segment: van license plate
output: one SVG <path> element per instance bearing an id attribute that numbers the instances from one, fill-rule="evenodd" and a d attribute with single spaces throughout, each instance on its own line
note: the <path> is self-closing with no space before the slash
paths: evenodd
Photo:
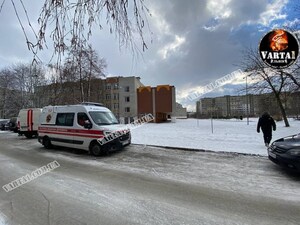
<path id="1" fill-rule="evenodd" d="M 270 157 L 277 159 L 276 158 L 276 154 L 273 153 L 269 151 L 268 153 Z"/>

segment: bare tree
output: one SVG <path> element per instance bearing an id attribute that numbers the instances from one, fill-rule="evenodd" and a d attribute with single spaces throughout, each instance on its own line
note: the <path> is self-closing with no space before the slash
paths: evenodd
<path id="1" fill-rule="evenodd" d="M 287 76 L 290 81 L 290 90 L 293 91 L 299 91 L 300 89 L 300 65 L 299 56 L 298 59 L 292 66 L 288 68 L 283 70 L 283 73 Z M 294 33 L 299 42 L 300 40 L 300 35 L 299 31 L 300 31 L 299 25 L 296 27 L 291 27 L 287 29 L 294 31 Z"/>
<path id="2" fill-rule="evenodd" d="M 93 78 L 105 77 L 105 75 L 104 71 L 107 66 L 106 62 L 104 58 L 100 58 L 95 50 L 93 50 L 91 45 L 89 45 L 87 51 L 84 51 L 84 53 L 87 59 L 87 83 L 88 84 L 87 91 L 87 101 L 90 101 L 91 93 L 91 82 Z"/>
<path id="3" fill-rule="evenodd" d="M 20 94 L 18 103 L 19 101 L 21 108 L 30 107 L 36 107 L 35 92 L 37 87 L 42 85 L 45 84 L 45 73 L 44 69 L 37 65 L 27 64 L 18 64 L 11 67 L 11 71 L 13 72 L 15 80 L 13 89 L 19 92 Z"/>
<path id="4" fill-rule="evenodd" d="M 9 68 L 2 69 L 0 72 L 0 87 L 1 91 L 0 102 L 0 109 L 2 112 L 3 116 L 7 117 L 16 116 L 21 108 L 33 107 L 37 107 L 36 91 L 36 87 L 44 83 L 44 70 L 40 67 L 33 66 L 30 64 L 18 64 L 20 65 L 15 65 Z"/>
<path id="5" fill-rule="evenodd" d="M 299 59 L 292 67 L 284 70 L 282 70 L 283 74 L 289 79 L 289 90 L 292 91 L 299 91 L 300 89 L 300 64 Z"/>
<path id="6" fill-rule="evenodd" d="M 105 77 L 104 70 L 107 66 L 106 62 L 104 58 L 99 58 L 99 57 L 96 51 L 92 49 L 90 44 L 87 49 L 83 45 L 78 49 L 74 49 L 70 50 L 65 62 L 63 72 L 64 80 L 72 82 L 78 81 L 80 92 L 80 98 L 81 102 L 90 100 L 91 92 L 91 80 L 94 78 L 98 78 Z"/>
<path id="7" fill-rule="evenodd" d="M 11 0 L 15 13 L 25 37 L 28 49 L 34 53 L 34 61 L 38 61 L 38 52 L 47 47 L 48 36 L 53 41 L 54 54 L 58 54 L 58 62 L 60 62 L 62 54 L 67 48 L 77 49 L 80 45 L 79 43 L 86 43 L 92 35 L 95 27 L 102 31 L 104 24 L 108 26 L 111 33 L 115 34 L 119 42 L 120 46 L 130 47 L 133 51 L 137 49 L 134 39 L 134 36 L 138 35 L 143 50 L 147 49 L 147 45 L 144 36 L 144 29 L 147 22 L 147 18 L 150 14 L 149 10 L 146 6 L 143 0 L 53 0 L 44 0 L 38 20 L 39 30 L 34 29 L 29 18 L 27 7 L 22 0 Z M 31 28 L 32 35 L 36 38 L 34 40 L 30 40 L 28 32 L 24 27 L 26 25 Z M 6 2 L 2 0 L 0 7 L 0 13 Z M 25 14 L 25 18 L 21 18 L 21 14 Z"/>
<path id="8" fill-rule="evenodd" d="M 12 88 L 14 80 L 14 78 L 12 72 L 8 69 L 7 68 L 0 71 L 0 118 L 7 118 L 10 116 L 9 109 L 9 104 L 10 92 Z"/>
<path id="9" fill-rule="evenodd" d="M 272 92 L 277 102 L 278 106 L 286 127 L 290 127 L 287 117 L 286 112 L 281 96 L 282 93 L 287 90 L 288 78 L 285 74 L 283 70 L 276 70 L 266 66 L 262 61 L 258 53 L 258 51 L 251 48 L 245 50 L 243 59 L 241 63 L 241 67 L 250 74 L 246 75 L 252 80 L 251 84 L 248 86 L 248 90 L 253 93 L 259 94 Z"/>

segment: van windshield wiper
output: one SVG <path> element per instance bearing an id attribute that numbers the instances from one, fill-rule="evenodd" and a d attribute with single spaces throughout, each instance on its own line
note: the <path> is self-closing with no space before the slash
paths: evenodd
<path id="1" fill-rule="evenodd" d="M 97 123 L 97 125 L 112 125 L 114 123 Z"/>

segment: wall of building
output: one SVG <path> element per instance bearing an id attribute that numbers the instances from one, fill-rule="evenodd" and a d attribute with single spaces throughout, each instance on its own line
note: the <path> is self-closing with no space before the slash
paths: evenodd
<path id="1" fill-rule="evenodd" d="M 171 116 L 175 113 L 176 107 L 175 87 L 168 85 L 159 85 L 156 87 L 151 87 L 149 86 L 145 87 L 141 87 L 137 89 L 138 100 L 137 104 L 138 108 L 138 114 L 139 116 L 150 113 L 155 116 L 155 122 L 162 122 L 166 121 L 171 118 Z"/>
<path id="2" fill-rule="evenodd" d="M 279 115 L 281 114 L 276 100 L 272 93 L 267 94 L 255 95 L 229 96 L 225 96 L 213 98 L 205 98 L 201 99 L 196 103 L 197 117 L 208 117 L 212 116 L 217 117 L 224 117 L 255 116 L 260 116 L 263 112 L 267 111 L 272 115 Z M 286 109 L 286 114 L 292 116 L 296 116 L 300 114 L 300 92 L 291 93 L 287 91 L 286 93 L 282 93 L 281 97 L 283 104 Z"/>
<path id="3" fill-rule="evenodd" d="M 118 118 L 122 123 L 129 123 L 133 121 L 137 118 L 137 96 L 136 89 L 144 85 L 141 82 L 139 77 L 132 76 L 130 77 L 124 77 L 121 76 L 117 77 L 111 77 L 104 80 L 104 88 L 105 92 L 104 97 L 104 103 Z"/>
<path id="4" fill-rule="evenodd" d="M 123 119 L 128 120 L 128 118 L 130 118 L 130 122 L 133 121 L 134 117 L 137 117 L 137 97 L 136 90 L 139 86 L 139 83 L 137 82 L 138 78 L 134 77 L 125 77 L 127 78 L 122 77 L 119 81 L 120 89 L 120 101 L 119 99 L 120 105 L 120 110 L 119 108 L 120 117 L 125 118 Z"/>
<path id="5" fill-rule="evenodd" d="M 117 77 L 111 77 L 104 79 L 93 79 L 90 83 L 90 89 L 87 82 L 83 82 L 84 88 L 84 101 L 104 103 L 103 104 L 107 107 L 124 123 L 132 122 L 137 116 L 137 96 L 136 89 L 144 85 L 141 82 L 139 77 L 125 77 L 119 76 Z M 45 86 L 38 87 L 37 92 L 39 96 L 37 100 L 39 107 L 42 107 L 48 105 L 56 105 L 77 104 L 81 102 L 80 86 L 79 82 L 66 82 L 61 84 L 58 83 Z"/>
<path id="6" fill-rule="evenodd" d="M 138 111 L 138 115 L 141 115 L 149 113 L 154 114 L 155 112 L 154 96 L 153 95 L 151 86 L 145 86 L 137 89 L 137 99 Z"/>
<path id="7" fill-rule="evenodd" d="M 35 107 L 43 107 L 49 105 L 60 105 L 77 104 L 82 102 L 80 90 L 80 82 L 66 82 L 62 83 L 55 83 L 48 85 L 44 86 L 40 86 L 36 88 L 36 100 Z M 84 101 L 97 102 L 103 102 L 103 80 L 99 79 L 92 79 L 89 86 L 88 82 L 82 82 L 83 86 L 84 94 L 83 92 Z"/>
<path id="8" fill-rule="evenodd" d="M 184 108 L 181 104 L 177 103 L 175 105 L 174 114 L 173 112 L 172 117 L 179 118 L 187 118 L 187 108 Z"/>

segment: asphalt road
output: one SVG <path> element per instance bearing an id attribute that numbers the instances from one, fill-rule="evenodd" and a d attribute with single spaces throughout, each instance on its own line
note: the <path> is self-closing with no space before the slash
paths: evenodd
<path id="1" fill-rule="evenodd" d="M 145 146 L 131 145 L 123 150 L 104 157 L 93 157 L 82 151 L 58 148 L 49 150 L 44 149 L 34 138 L 30 140 L 10 133 L 0 133 L 0 187 L 37 169 L 55 160 L 60 163 L 60 167 L 7 193 L 1 187 L 0 194 L 0 225 L 16 224 L 25 225 L 33 224 L 42 225 L 59 224 L 63 225 L 96 224 L 126 224 L 130 225 L 137 224 L 254 224 L 300 224 L 300 175 L 285 172 L 264 157 L 248 156 L 232 154 L 193 152 L 149 147 Z"/>

